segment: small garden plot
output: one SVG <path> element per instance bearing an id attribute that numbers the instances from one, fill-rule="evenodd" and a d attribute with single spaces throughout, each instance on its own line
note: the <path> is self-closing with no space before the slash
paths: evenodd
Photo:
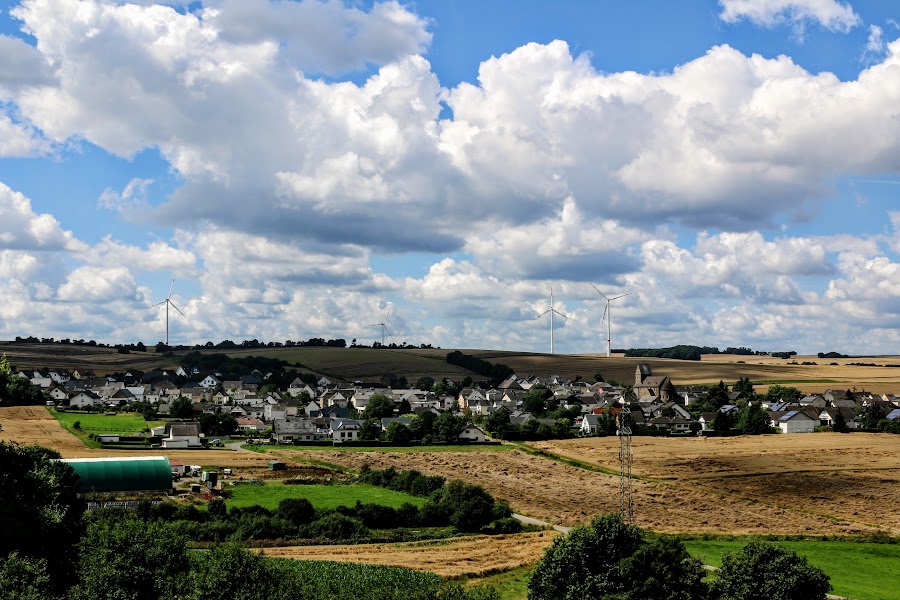
<path id="1" fill-rule="evenodd" d="M 832 541 L 780 541 L 775 543 L 807 557 L 811 564 L 820 568 L 830 576 L 834 594 L 860 600 L 900 600 L 900 588 L 896 584 L 900 579 L 900 544 L 885 544 Z M 724 553 L 739 550 L 748 540 L 685 540 L 685 546 L 692 555 L 702 559 L 705 564 L 720 566 Z"/>
<path id="2" fill-rule="evenodd" d="M 339 506 L 353 506 L 358 502 L 398 508 L 407 503 L 420 507 L 425 503 L 425 499 L 407 494 L 381 488 L 376 486 L 359 484 L 347 485 L 286 485 L 281 482 L 268 482 L 263 484 L 239 485 L 230 487 L 230 498 L 226 501 L 229 507 L 247 507 L 257 505 L 272 510 L 277 509 L 280 501 L 290 498 L 306 498 L 317 510 L 333 509 Z"/>

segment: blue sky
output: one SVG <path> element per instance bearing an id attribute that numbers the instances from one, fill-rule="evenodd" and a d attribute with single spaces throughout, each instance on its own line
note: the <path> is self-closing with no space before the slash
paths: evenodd
<path id="1" fill-rule="evenodd" d="M 188 317 L 171 319 L 173 344 L 226 339 L 381 339 L 379 323 L 388 312 L 394 342 L 549 352 L 549 322 L 533 318 L 549 308 L 549 292 L 570 321 L 555 322 L 554 351 L 573 353 L 605 352 L 604 303 L 591 284 L 608 293 L 630 293 L 613 312 L 613 346 L 746 345 L 756 349 L 896 354 L 900 340 L 900 205 L 900 122 L 896 117 L 900 76 L 900 10 L 888 2 L 828 0 L 739 0 L 611 2 L 464 1 L 374 2 L 239 0 L 157 3 L 104 0 L 0 0 L 0 339 L 28 335 L 155 343 L 165 335 L 164 315 L 146 307 L 164 298 L 175 275 L 174 300 Z"/>

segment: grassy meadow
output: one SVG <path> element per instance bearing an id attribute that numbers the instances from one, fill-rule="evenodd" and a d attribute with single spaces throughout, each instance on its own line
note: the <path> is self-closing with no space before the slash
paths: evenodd
<path id="1" fill-rule="evenodd" d="M 830 576 L 834 594 L 858 600 L 900 600 L 900 544 L 882 544 L 845 541 L 781 541 L 777 544 L 807 557 L 810 563 L 820 568 Z M 691 554 L 702 559 L 705 564 L 720 566 L 725 552 L 740 550 L 746 541 L 700 540 L 689 540 L 684 543 Z"/>
<path id="2" fill-rule="evenodd" d="M 244 507 L 258 505 L 270 509 L 276 509 L 280 501 L 287 498 L 306 498 L 318 509 L 331 509 L 341 506 L 353 506 L 357 501 L 398 508 L 405 503 L 410 503 L 418 507 L 423 506 L 425 499 L 374 486 L 358 484 L 348 485 L 286 485 L 280 482 L 267 482 L 263 485 L 239 485 L 230 487 L 230 497 L 226 501 L 227 505 L 233 507 Z"/>

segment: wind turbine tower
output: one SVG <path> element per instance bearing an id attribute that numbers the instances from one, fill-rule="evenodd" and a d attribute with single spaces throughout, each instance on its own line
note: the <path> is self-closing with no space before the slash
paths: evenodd
<path id="1" fill-rule="evenodd" d="M 170 305 L 174 309 L 186 319 L 186 317 L 180 309 L 171 302 L 171 296 L 173 292 L 175 279 L 174 274 L 173 277 L 169 293 L 165 300 L 150 306 L 149 308 L 151 308 L 164 304 L 166 305 L 166 336 L 165 341 L 166 347 L 169 347 L 169 309 Z"/>
<path id="2" fill-rule="evenodd" d="M 388 311 L 383 321 L 369 326 L 372 327 L 381 326 L 381 343 L 384 347 L 385 337 L 385 332 L 392 337 L 392 334 L 387 330 L 386 323 L 392 310 L 393 306 L 391 306 Z"/>
<path id="3" fill-rule="evenodd" d="M 607 358 L 611 357 L 611 328 L 610 305 L 611 302 L 620 298 L 621 298 L 631 294 L 627 293 L 612 297 L 608 297 L 604 294 L 595 286 L 591 284 L 594 289 L 606 300 L 606 306 L 601 324 L 605 318 L 607 325 Z"/>
<path id="4" fill-rule="evenodd" d="M 553 330 L 554 330 L 553 323 L 554 325 L 553 315 L 555 314 L 561 317 L 565 320 L 569 320 L 570 318 L 555 309 L 554 306 L 553 292 L 551 286 L 550 295 L 550 308 L 534 318 L 536 320 L 548 314 L 550 315 L 550 355 L 554 354 L 554 339 Z"/>

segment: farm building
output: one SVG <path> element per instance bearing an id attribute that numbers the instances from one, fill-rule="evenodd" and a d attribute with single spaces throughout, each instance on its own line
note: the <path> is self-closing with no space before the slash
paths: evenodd
<path id="1" fill-rule="evenodd" d="M 79 489 L 80 493 L 101 492 L 167 491 L 172 489 L 172 472 L 168 458 L 163 456 L 149 457 L 105 458 L 59 459 L 70 465 L 80 478 Z"/>

